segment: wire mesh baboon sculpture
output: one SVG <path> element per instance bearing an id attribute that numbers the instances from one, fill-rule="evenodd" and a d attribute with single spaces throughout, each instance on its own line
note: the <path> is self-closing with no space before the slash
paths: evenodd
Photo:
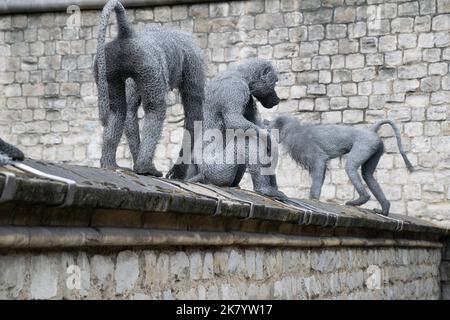
<path id="1" fill-rule="evenodd" d="M 257 148 L 268 148 L 270 144 L 262 143 L 255 148 L 249 148 L 249 141 L 246 141 L 244 163 L 237 162 L 238 150 L 234 141 L 227 141 L 227 130 L 240 130 L 244 132 L 251 129 L 256 135 L 265 136 L 258 142 L 267 141 L 267 133 L 259 116 L 254 98 L 258 99 L 265 108 L 272 108 L 280 102 L 275 90 L 275 85 L 278 80 L 276 72 L 270 62 L 262 59 L 252 58 L 235 67 L 220 73 L 209 82 L 205 90 L 205 100 L 203 108 L 203 130 L 218 130 L 222 138 L 220 142 L 214 140 L 203 146 L 202 158 L 198 165 L 198 174 L 187 181 L 209 183 L 219 186 L 233 187 L 238 186 L 247 168 L 252 178 L 254 190 L 265 195 L 280 198 L 287 197 L 277 188 L 275 174 L 261 174 L 265 164 L 258 161 L 250 163 L 249 159 L 258 157 L 254 154 Z M 207 150 L 218 150 L 221 158 L 221 163 L 213 163 L 217 155 Z M 232 163 L 226 161 L 232 158 Z"/>
<path id="2" fill-rule="evenodd" d="M 345 169 L 347 174 L 359 195 L 357 199 L 346 202 L 346 205 L 359 206 L 364 204 L 371 198 L 364 186 L 358 171 L 361 166 L 362 176 L 368 187 L 381 205 L 382 210 L 374 209 L 378 214 L 389 215 L 390 205 L 373 174 L 384 151 L 384 145 L 377 132 L 382 125 L 389 124 L 393 128 L 400 153 L 409 171 L 414 169 L 404 152 L 398 127 L 391 120 L 380 120 L 369 129 L 359 129 L 344 125 L 319 125 L 301 124 L 295 118 L 287 116 L 279 116 L 270 123 L 270 127 L 279 130 L 280 143 L 285 146 L 290 156 L 300 165 L 309 171 L 312 178 L 312 184 L 309 195 L 313 199 L 319 199 L 325 175 L 328 160 L 347 154 L 347 159 Z"/>
<path id="3" fill-rule="evenodd" d="M 191 36 L 180 31 L 157 28 L 152 28 L 139 33 L 134 31 L 126 16 L 125 9 L 118 0 L 110 0 L 103 9 L 98 35 L 97 54 L 94 65 L 94 74 L 98 89 L 99 116 L 104 127 L 101 166 L 107 168 L 117 168 L 116 151 L 125 126 L 125 132 L 133 159 L 135 173 L 162 177 L 161 172 L 156 169 L 153 163 L 154 152 L 161 134 L 166 112 L 165 99 L 167 92 L 175 88 L 179 89 L 185 114 L 184 128 L 190 133 L 192 141 L 194 121 L 202 121 L 202 104 L 204 96 L 205 72 L 204 55 Z M 105 36 L 108 22 L 112 9 L 116 13 L 118 28 L 117 38 L 105 44 Z M 184 178 L 186 167 L 181 164 L 176 164 L 171 171 L 172 178 Z M 142 142 L 139 133 L 137 111 L 142 101 L 144 112 L 144 122 L 142 130 Z"/>
<path id="4" fill-rule="evenodd" d="M 12 160 L 17 160 L 21 161 L 24 160 L 25 156 L 24 156 L 23 152 L 16 147 L 4 141 L 4 140 L 0 139 L 0 166 L 8 163 Z"/>

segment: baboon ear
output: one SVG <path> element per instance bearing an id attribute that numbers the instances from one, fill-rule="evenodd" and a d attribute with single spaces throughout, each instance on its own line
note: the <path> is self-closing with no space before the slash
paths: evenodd
<path id="1" fill-rule="evenodd" d="M 272 72 L 272 67 L 270 66 L 266 66 L 263 70 L 262 74 L 265 75 L 267 75 Z"/>

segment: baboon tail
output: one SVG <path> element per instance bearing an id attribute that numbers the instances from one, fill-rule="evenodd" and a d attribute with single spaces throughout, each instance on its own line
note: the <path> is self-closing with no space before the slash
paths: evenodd
<path id="1" fill-rule="evenodd" d="M 401 155 L 406 165 L 407 169 L 411 172 L 414 170 L 413 166 L 407 157 L 402 145 L 400 132 L 397 126 L 393 121 L 389 120 L 380 120 L 373 125 L 371 129 L 375 132 L 378 132 L 379 128 L 384 124 L 388 124 L 393 128 L 397 142 L 398 147 Z"/>
<path id="2" fill-rule="evenodd" d="M 109 96 L 106 72 L 106 64 L 105 45 L 106 31 L 110 15 L 113 10 L 115 10 L 118 24 L 118 38 L 128 38 L 133 36 L 133 28 L 127 19 L 125 10 L 122 4 L 117 0 L 109 0 L 102 11 L 99 29 L 98 32 L 98 40 L 96 58 L 96 63 L 98 70 L 98 96 L 99 114 L 102 124 L 105 125 L 107 120 L 107 116 L 109 107 Z"/>

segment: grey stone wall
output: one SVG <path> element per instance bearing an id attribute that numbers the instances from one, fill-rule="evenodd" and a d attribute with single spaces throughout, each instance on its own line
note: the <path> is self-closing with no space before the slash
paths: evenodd
<path id="1" fill-rule="evenodd" d="M 87 298 L 122 299 L 405 299 L 438 299 L 440 295 L 439 269 L 440 249 L 362 248 L 325 248 L 310 250 L 303 248 L 294 249 L 242 248 L 231 247 L 222 249 L 154 250 L 133 250 L 106 252 L 91 252 L 77 251 L 36 253 L 18 252 L 0 253 L 0 299 L 83 299 Z"/>
<path id="2" fill-rule="evenodd" d="M 278 108 L 265 114 L 268 118 L 277 113 L 292 113 L 302 120 L 317 123 L 345 123 L 363 127 L 381 118 L 395 119 L 401 129 L 405 148 L 417 171 L 411 175 L 406 171 L 389 128 L 383 128 L 380 133 L 386 138 L 387 152 L 380 163 L 377 176 L 393 205 L 392 212 L 422 217 L 445 226 L 450 226 L 450 125 L 448 121 L 450 109 L 450 77 L 449 73 L 450 47 L 450 0 L 393 1 L 371 0 L 265 0 L 253 0 L 205 4 L 168 6 L 128 10 L 129 16 L 138 29 L 153 23 L 181 28 L 195 34 L 207 57 L 211 76 L 246 57 L 257 56 L 271 59 L 281 73 L 277 90 L 282 100 Z M 94 166 L 98 166 L 101 147 L 101 127 L 98 121 L 96 90 L 90 69 L 96 48 L 98 11 L 82 11 L 80 28 L 67 28 L 67 13 L 23 14 L 0 17 L 0 136 L 19 146 L 32 158 Z M 182 113 L 176 93 L 169 95 L 168 121 L 156 154 L 158 167 L 167 170 L 178 153 L 182 135 L 180 124 Z M 323 199 L 342 203 L 354 197 L 355 193 L 343 169 L 344 160 L 331 161 L 323 191 Z M 278 169 L 280 187 L 290 196 L 307 197 L 310 182 L 307 174 L 284 155 Z M 120 165 L 131 166 L 131 157 L 126 145 L 122 143 L 118 151 Z M 366 207 L 374 208 L 378 204 L 371 201 Z M 252 187 L 247 178 L 244 187 Z M 109 32 L 114 35 L 114 25 Z"/>
<path id="3" fill-rule="evenodd" d="M 448 240 L 447 240 L 442 253 L 442 259 L 440 268 L 441 288 L 441 299 L 450 300 L 450 241 Z"/>

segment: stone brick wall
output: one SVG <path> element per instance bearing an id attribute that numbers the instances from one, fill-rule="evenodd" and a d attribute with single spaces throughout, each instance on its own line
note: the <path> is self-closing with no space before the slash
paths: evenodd
<path id="1" fill-rule="evenodd" d="M 229 247 L 220 249 L 156 250 L 130 250 L 115 252 L 92 252 L 78 251 L 56 252 L 43 254 L 20 252 L 0 253 L 0 299 L 68 299 L 93 298 L 116 299 L 316 299 L 438 299 L 440 294 L 439 279 L 440 249 L 367 248 L 291 249 L 266 249 Z"/>
<path id="2" fill-rule="evenodd" d="M 450 226 L 450 146 L 450 126 L 448 120 L 450 109 L 450 77 L 449 73 L 450 47 L 450 0 L 393 1 L 371 0 L 252 0 L 205 4 L 152 7 L 127 10 L 137 29 L 152 23 L 181 28 L 195 34 L 207 57 L 210 76 L 245 57 L 258 56 L 272 60 L 280 72 L 280 80 L 277 89 L 282 100 L 278 108 L 264 114 L 270 118 L 276 113 L 292 113 L 302 120 L 317 123 L 345 123 L 364 127 L 380 118 L 391 118 L 400 125 L 406 151 L 418 171 L 410 175 L 406 170 L 389 127 L 380 131 L 386 139 L 387 153 L 380 162 L 377 176 L 392 204 L 392 212 L 424 217 L 445 226 Z M 96 90 L 90 70 L 95 48 L 99 11 L 82 11 L 80 28 L 66 28 L 67 13 L 23 14 L 0 17 L 0 134 L 2 138 L 18 145 L 32 158 L 97 166 L 101 148 L 101 127 L 98 121 Z M 182 136 L 180 128 L 182 113 L 177 95 L 172 93 L 168 98 L 170 109 L 162 140 L 157 150 L 157 167 L 167 170 L 177 155 Z M 331 161 L 323 190 L 323 199 L 342 203 L 354 197 L 356 193 L 347 178 L 341 160 Z M 278 172 L 280 187 L 290 196 L 306 197 L 310 184 L 309 175 L 284 156 L 280 161 Z M 131 160 L 126 144 L 122 142 L 118 151 L 120 165 L 130 166 Z M 372 200 L 367 206 L 371 208 L 379 205 Z M 252 187 L 247 178 L 244 187 Z"/>

